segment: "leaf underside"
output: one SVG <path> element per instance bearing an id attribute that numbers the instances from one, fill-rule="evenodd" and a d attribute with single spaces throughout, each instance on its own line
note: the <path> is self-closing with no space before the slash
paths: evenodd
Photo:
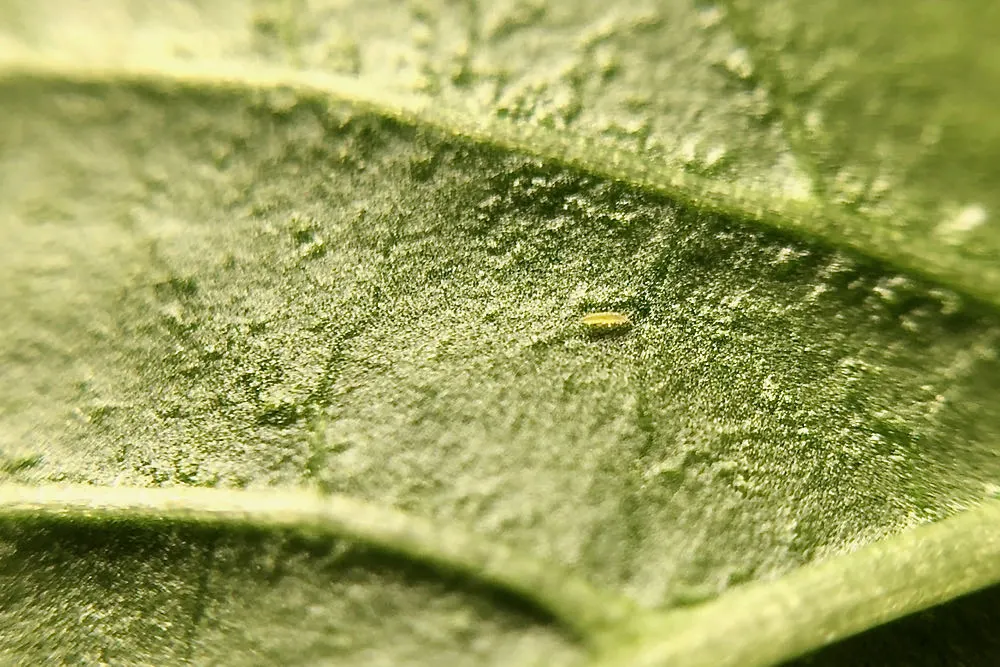
<path id="1" fill-rule="evenodd" d="M 937 153 L 913 153 L 904 133 L 885 139 L 885 164 L 847 140 L 852 96 L 797 82 L 813 48 L 829 54 L 841 28 L 809 33 L 803 48 L 779 41 L 776 15 L 811 24 L 810 10 L 788 1 L 773 15 L 735 0 L 724 11 L 675 3 L 608 13 L 598 2 L 569 12 L 556 3 L 503 3 L 495 10 L 416 6 L 389 22 L 390 8 L 327 8 L 318 3 L 196 3 L 147 13 L 124 1 L 79 33 L 67 28 L 83 11 L 72 2 L 7 3 L 0 61 L 0 476 L 9 485 L 123 487 L 114 517 L 94 516 L 56 492 L 36 514 L 0 510 L 1 656 L 18 665 L 53 659 L 66 664 L 626 664 L 659 658 L 754 603 L 794 630 L 777 653 L 747 653 L 743 664 L 767 664 L 996 581 L 989 567 L 949 573 L 959 557 L 941 549 L 924 598 L 910 590 L 891 611 L 868 599 L 857 612 L 869 626 L 794 625 L 791 612 L 819 579 L 869 589 L 886 561 L 918 569 L 916 525 L 937 521 L 935 537 L 990 554 L 991 503 L 1000 474 L 1000 328 L 997 235 L 976 216 L 996 206 L 982 180 L 947 195 L 921 175 Z M 305 490 L 399 511 L 450 544 L 496 544 L 498 579 L 485 560 L 408 549 L 374 525 L 354 532 L 269 523 L 250 510 L 237 525 L 179 521 L 167 492 L 148 516 L 137 514 L 128 489 L 192 487 Z M 814 661 L 936 659 L 906 640 L 932 620 L 918 616 L 839 645 Z M 594 586 L 594 601 L 573 606 L 519 578 L 520 564 L 573 572 L 565 586 Z M 944 96 L 936 122 L 974 132 L 980 100 Z M 988 622 L 993 589 L 936 612 L 943 633 L 954 627 L 952 612 Z M 633 326 L 614 335 L 591 337 L 578 320 L 598 310 L 624 312 Z M 849 59 L 829 65 L 864 92 L 893 71 L 862 69 Z M 996 655 L 996 643 L 969 624 L 955 655 Z M 962 165 L 980 179 L 985 163 L 959 160 L 946 133 L 933 148 L 956 158 L 943 185 L 958 183 Z M 697 646 L 668 664 L 723 664 Z M 986 131 L 977 159 L 987 160 L 998 142 Z M 413 67 L 388 68 L 380 58 L 392 53 Z M 680 71 L 691 85 L 684 91 L 665 86 Z"/>

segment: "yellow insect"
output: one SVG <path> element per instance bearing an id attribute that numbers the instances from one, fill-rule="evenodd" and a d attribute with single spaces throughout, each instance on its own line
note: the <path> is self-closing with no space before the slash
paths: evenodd
<path id="1" fill-rule="evenodd" d="M 632 323 L 630 319 L 627 315 L 622 313 L 621 312 L 596 312 L 587 314 L 581 319 L 581 323 L 590 335 L 604 335 L 621 333 L 629 329 Z"/>

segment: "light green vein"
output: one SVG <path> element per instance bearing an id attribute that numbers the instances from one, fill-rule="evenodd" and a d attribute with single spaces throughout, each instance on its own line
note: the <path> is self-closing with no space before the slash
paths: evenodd
<path id="1" fill-rule="evenodd" d="M 822 563 L 805 566 L 776 581 L 763 581 L 745 585 L 690 611 L 669 613 L 643 631 L 644 640 L 600 663 L 601 667 L 760 667 L 785 661 L 860 632 L 1000 582 L 1000 502 L 991 499 L 979 507 L 937 523 L 925 525 Z"/>
<path id="2" fill-rule="evenodd" d="M 0 519 L 52 518 L 70 520 L 117 521 L 153 524 L 169 521 L 211 526 L 249 526 L 266 529 L 284 529 L 345 538 L 490 585 L 527 601 L 550 614 L 583 641 L 592 642 L 613 630 L 635 614 L 632 603 L 612 593 L 601 591 L 552 564 L 533 559 L 488 539 L 410 515 L 340 495 L 321 495 L 298 491 L 231 490 L 185 487 L 165 488 L 105 487 L 81 485 L 50 485 L 42 486 L 0 485 Z"/>
<path id="3" fill-rule="evenodd" d="M 488 584 L 516 595 L 547 611 L 579 637 L 605 653 L 600 667 L 675 667 L 730 666 L 759 667 L 784 661 L 870 628 L 1000 582 L 1000 502 L 992 501 L 950 519 L 923 526 L 826 562 L 806 566 L 777 581 L 747 584 L 695 609 L 654 615 L 638 609 L 624 598 L 597 589 L 555 567 L 479 537 L 400 512 L 339 495 L 325 496 L 295 491 L 258 491 L 193 488 L 160 488 L 0 485 L 0 519 L 42 518 L 151 523 L 171 521 L 213 526 L 248 526 L 344 537 Z"/>
<path id="4" fill-rule="evenodd" d="M 356 109 L 459 138 L 533 156 L 638 187 L 708 211 L 718 212 L 858 251 L 902 270 L 935 280 L 976 299 L 1000 306 L 1000 264 L 969 261 L 955 254 L 941 253 L 938 245 L 905 238 L 856 213 L 826 203 L 803 192 L 762 192 L 752 187 L 687 173 L 680 165 L 651 157 L 578 132 L 545 128 L 474 113 L 462 113 L 437 104 L 433 98 L 393 94 L 374 88 L 363 80 L 313 71 L 209 61 L 192 64 L 174 61 L 104 67 L 82 66 L 70 61 L 0 61 L 0 79 L 46 79 L 84 83 L 142 83 L 251 90 L 292 90 L 303 96 L 323 97 L 352 105 Z"/>

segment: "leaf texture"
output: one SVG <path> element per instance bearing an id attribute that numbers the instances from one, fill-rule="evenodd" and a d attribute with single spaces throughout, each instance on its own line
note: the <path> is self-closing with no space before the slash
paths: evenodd
<path id="1" fill-rule="evenodd" d="M 106 3 L 96 10 L 65 1 L 4 4 L 0 49 L 0 473 L 8 484 L 37 486 L 44 502 L 25 510 L 26 486 L 4 486 L 2 562 L 12 605 L 0 621 L 0 650 L 16 665 L 55 655 L 65 663 L 356 664 L 722 664 L 720 654 L 687 638 L 739 626 L 725 654 L 766 665 L 995 582 L 995 574 L 941 548 L 926 579 L 919 578 L 922 533 L 990 555 L 1000 436 L 1000 282 L 984 160 L 963 158 L 952 133 L 924 152 L 905 140 L 923 122 L 983 135 L 980 158 L 993 148 L 975 93 L 945 95 L 939 107 L 870 124 L 854 103 L 881 80 L 920 69 L 922 91 L 943 80 L 896 35 L 894 68 L 873 68 L 864 42 L 835 48 L 854 22 L 818 21 L 798 3 L 695 5 L 513 2 L 500 4 L 240 3 Z M 372 509 L 371 532 L 271 522 L 253 500 L 263 487 L 313 508 L 319 493 Z M 205 523 L 178 512 L 191 487 L 212 487 L 203 503 L 247 503 L 243 518 Z M 868 594 L 898 567 L 900 596 L 809 598 L 809 592 L 842 580 Z M 612 336 L 589 336 L 579 319 L 600 310 L 623 312 L 633 326 Z M 396 516 L 411 517 L 429 545 L 413 551 L 378 530 Z M 967 29 L 957 18 L 932 62 L 954 65 L 970 55 L 952 44 Z M 747 612 L 774 610 L 772 644 L 761 650 Z M 552 592 L 508 563 L 570 575 Z M 941 237 L 942 214 L 969 215 L 982 219 L 957 236 Z M 817 53 L 832 57 L 827 78 L 798 86 Z M 938 188 L 923 176 L 937 151 L 952 160 Z M 594 593 L 587 603 L 559 596 L 576 585 Z M 868 183 L 853 200 L 845 173 Z M 145 511 L 132 500 L 163 486 Z M 789 38 L 799 21 L 809 25 L 802 44 Z M 890 14 L 850 20 L 882 26 Z M 995 82 L 985 65 L 968 76 Z M 895 164 L 886 192 L 876 183 Z"/>

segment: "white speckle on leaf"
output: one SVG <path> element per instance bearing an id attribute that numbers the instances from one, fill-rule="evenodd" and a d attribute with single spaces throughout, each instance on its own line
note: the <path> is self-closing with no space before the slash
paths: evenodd
<path id="1" fill-rule="evenodd" d="M 698 20 L 703 28 L 710 28 L 720 24 L 725 18 L 725 13 L 722 8 L 716 5 L 711 5 L 700 10 L 698 14 Z"/>
<path id="2" fill-rule="evenodd" d="M 741 79 L 749 79 L 753 74 L 753 66 L 748 51 L 744 48 L 737 48 L 729 53 L 725 61 L 725 68 Z"/>
<path id="3" fill-rule="evenodd" d="M 935 230 L 938 236 L 950 243 L 958 243 L 967 234 L 985 223 L 988 217 L 986 209 L 981 204 L 968 204 L 940 223 Z"/>

